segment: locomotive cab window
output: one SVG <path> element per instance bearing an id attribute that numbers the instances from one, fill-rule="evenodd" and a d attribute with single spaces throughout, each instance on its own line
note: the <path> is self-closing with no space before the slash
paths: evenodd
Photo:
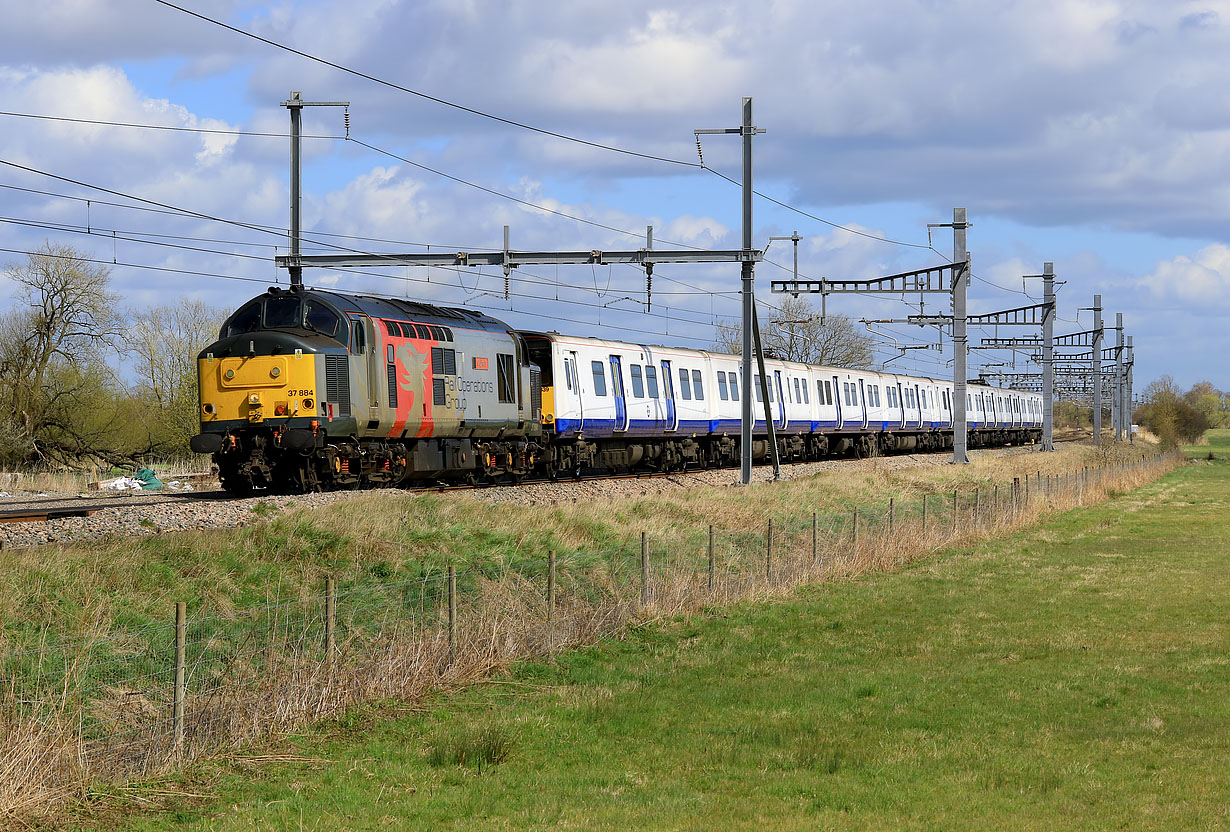
<path id="1" fill-rule="evenodd" d="M 595 395 L 599 397 L 604 397 L 607 395 L 605 375 L 605 367 L 603 362 L 599 360 L 594 360 L 591 364 L 595 388 Z"/>
<path id="2" fill-rule="evenodd" d="M 299 296 L 270 296 L 265 303 L 264 326 L 268 329 L 297 328 L 302 326 L 300 317 L 302 306 Z"/>
<path id="3" fill-rule="evenodd" d="M 341 319 L 333 310 L 317 301 L 309 299 L 305 305 L 305 328 L 330 337 L 336 337 Z"/>
<path id="4" fill-rule="evenodd" d="M 259 329 L 261 316 L 261 304 L 260 300 L 254 300 L 242 307 L 229 318 L 222 329 L 221 337 L 225 338 L 241 334 Z"/>
<path id="5" fill-rule="evenodd" d="M 499 403 L 512 403 L 516 401 L 516 378 L 514 356 L 510 354 L 497 354 L 497 389 Z"/>

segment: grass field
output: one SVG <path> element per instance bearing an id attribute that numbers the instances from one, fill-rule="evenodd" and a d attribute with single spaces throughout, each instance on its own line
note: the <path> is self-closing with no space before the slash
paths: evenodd
<path id="1" fill-rule="evenodd" d="M 1100 506 L 1058 515 L 1023 533 L 970 550 L 952 550 L 902 571 L 807 588 L 785 602 L 713 611 L 711 615 L 639 628 L 627 637 L 570 653 L 417 708 L 365 710 L 261 754 L 197 766 L 185 779 L 150 789 L 211 793 L 213 798 L 172 800 L 169 813 L 102 818 L 102 824 L 144 829 L 771 829 L 1210 829 L 1230 827 L 1230 626 L 1230 541 L 1225 531 L 1230 489 L 1230 432 L 1222 431 L 1189 456 L 1216 456 Z"/>

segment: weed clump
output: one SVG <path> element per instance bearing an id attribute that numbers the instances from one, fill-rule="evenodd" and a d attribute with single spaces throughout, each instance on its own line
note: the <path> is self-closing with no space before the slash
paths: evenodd
<path id="1" fill-rule="evenodd" d="M 513 739 L 509 733 L 500 727 L 490 726 L 475 730 L 463 729 L 438 736 L 430 741 L 427 753 L 427 762 L 435 767 L 453 766 L 482 769 L 504 762 L 511 755 L 514 745 Z"/>

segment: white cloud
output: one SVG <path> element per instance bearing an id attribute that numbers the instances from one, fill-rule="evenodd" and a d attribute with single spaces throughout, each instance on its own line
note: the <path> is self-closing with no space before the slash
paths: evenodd
<path id="1" fill-rule="evenodd" d="M 1199 250 L 1192 255 L 1183 255 L 1157 263 L 1151 273 L 1137 281 L 1137 287 L 1150 295 L 1160 303 L 1169 306 L 1179 305 L 1204 314 L 1224 315 L 1230 308 L 1230 245 L 1212 244 Z"/>

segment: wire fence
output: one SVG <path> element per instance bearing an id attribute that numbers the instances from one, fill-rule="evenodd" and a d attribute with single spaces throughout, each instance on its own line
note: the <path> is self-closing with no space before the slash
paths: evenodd
<path id="1" fill-rule="evenodd" d="M 41 642 L 0 657 L 0 784 L 0 817 L 24 811 L 102 780 L 114 781 L 166 771 L 194 757 L 295 727 L 365 702 L 412 699 L 481 677 L 515 660 L 540 656 L 617 632 L 632 623 L 788 590 L 801 584 L 898 564 L 953 542 L 983 538 L 1027 523 L 1041 513 L 1101 500 L 1110 490 L 1131 488 L 1178 466 L 1181 457 L 1172 453 L 1123 464 L 1051 476 L 1039 474 L 972 491 L 935 494 L 832 513 L 801 512 L 788 518 L 767 519 L 762 529 L 729 534 L 709 527 L 669 538 L 643 532 L 602 550 L 543 555 L 540 561 L 513 568 L 489 565 L 360 587 L 327 579 L 319 594 L 277 599 L 258 607 L 219 614 L 174 603 L 165 623 L 90 637 Z"/>

